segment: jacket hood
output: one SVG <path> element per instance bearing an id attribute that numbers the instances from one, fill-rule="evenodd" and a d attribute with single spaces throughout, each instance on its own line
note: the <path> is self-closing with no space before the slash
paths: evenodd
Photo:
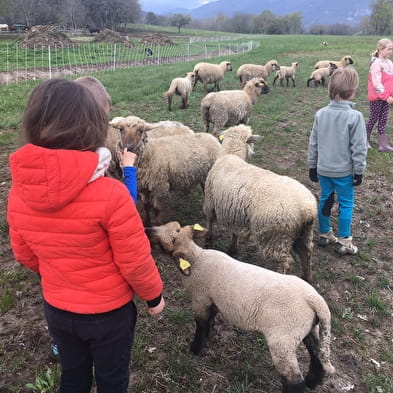
<path id="1" fill-rule="evenodd" d="M 27 144 L 9 156 L 12 181 L 12 187 L 20 199 L 27 205 L 34 210 L 45 211 L 54 211 L 60 209 L 72 201 L 88 183 L 95 171 L 98 163 L 98 156 L 95 152 L 87 151 L 49 149 L 30 144 Z"/>

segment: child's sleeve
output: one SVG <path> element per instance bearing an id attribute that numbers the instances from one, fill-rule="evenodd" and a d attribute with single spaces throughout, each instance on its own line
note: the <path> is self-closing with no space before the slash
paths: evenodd
<path id="1" fill-rule="evenodd" d="M 132 166 L 127 166 L 123 168 L 124 176 L 124 182 L 132 197 L 135 203 L 137 203 L 137 168 Z"/>

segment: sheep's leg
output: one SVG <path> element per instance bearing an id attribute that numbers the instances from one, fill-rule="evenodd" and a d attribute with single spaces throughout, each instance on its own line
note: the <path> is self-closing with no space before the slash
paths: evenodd
<path id="1" fill-rule="evenodd" d="M 146 227 L 150 227 L 151 225 L 151 220 L 150 211 L 151 207 L 150 200 L 150 193 L 147 191 L 140 191 L 141 201 L 144 213 L 144 220 L 143 220 L 145 228 Z"/>
<path id="2" fill-rule="evenodd" d="M 273 81 L 273 85 L 275 85 L 275 83 L 278 78 L 278 76 L 275 76 L 274 80 Z"/>
<path id="3" fill-rule="evenodd" d="M 209 92 L 208 86 L 208 82 L 203 82 L 204 88 L 206 92 Z"/>
<path id="4" fill-rule="evenodd" d="M 238 238 L 237 234 L 233 233 L 232 236 L 232 241 L 230 246 L 227 252 L 230 256 L 233 256 L 238 254 Z"/>
<path id="5" fill-rule="evenodd" d="M 295 80 L 293 76 L 289 77 L 292 79 L 293 87 L 295 87 Z"/>
<path id="6" fill-rule="evenodd" d="M 321 363 L 318 356 L 319 348 L 319 342 L 315 336 L 310 332 L 303 340 L 304 343 L 310 355 L 310 361 L 309 370 L 305 378 L 305 385 L 313 390 L 317 385 L 321 384 L 325 373 Z"/>
<path id="7" fill-rule="evenodd" d="M 213 211 L 210 212 L 205 212 L 205 214 L 207 218 L 207 225 L 206 223 L 207 229 L 207 233 L 205 236 L 205 247 L 211 248 L 213 241 L 213 222 L 215 219 L 215 212 Z"/>
<path id="8" fill-rule="evenodd" d="M 191 344 L 190 349 L 194 354 L 199 354 L 203 347 L 206 339 L 208 336 L 211 329 L 213 325 L 215 316 L 217 312 L 213 306 L 209 306 L 206 310 L 203 311 L 202 316 L 195 316 L 196 326 L 195 333 L 193 341 Z"/>
<path id="9" fill-rule="evenodd" d="M 282 393 L 303 393 L 305 390 L 305 383 L 300 369 L 298 363 L 296 355 L 296 347 L 291 345 L 292 344 L 284 339 L 280 339 L 273 344 L 268 343 L 274 366 L 275 365 L 276 369 L 282 378 Z"/>
<path id="10" fill-rule="evenodd" d="M 161 208 L 160 204 L 157 199 L 154 198 L 153 205 L 153 210 L 155 215 L 155 219 L 158 226 L 162 225 L 161 212 Z"/>
<path id="11" fill-rule="evenodd" d="M 188 105 L 187 104 L 187 95 L 185 94 L 183 95 L 182 96 L 182 104 L 181 109 L 186 109 Z"/>
<path id="12" fill-rule="evenodd" d="M 310 282 L 312 281 L 312 263 L 313 241 L 313 221 L 304 225 L 301 232 L 298 237 L 294 242 L 293 249 L 297 255 L 298 255 L 302 265 L 302 277 L 305 281 Z"/>
<path id="13" fill-rule="evenodd" d="M 167 97 L 168 103 L 168 111 L 171 111 L 172 110 L 171 106 L 172 100 L 172 95 L 168 95 Z"/>

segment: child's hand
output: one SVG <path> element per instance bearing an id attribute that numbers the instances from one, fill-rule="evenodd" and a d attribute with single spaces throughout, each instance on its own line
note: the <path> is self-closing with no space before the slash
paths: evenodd
<path id="1" fill-rule="evenodd" d="M 317 168 L 310 168 L 309 171 L 309 177 L 312 182 L 318 182 L 319 178 L 318 180 Z"/>
<path id="2" fill-rule="evenodd" d="M 147 309 L 150 315 L 153 316 L 158 314 L 162 312 L 165 306 L 165 301 L 163 297 L 161 297 L 161 301 L 160 302 L 157 306 L 153 307 L 148 307 Z"/>
<path id="3" fill-rule="evenodd" d="M 388 104 L 392 104 L 393 102 L 393 97 L 391 96 L 390 95 L 387 99 Z"/>
<path id="4" fill-rule="evenodd" d="M 355 186 L 359 186 L 362 182 L 362 177 L 361 173 L 360 175 L 358 174 L 354 174 L 353 185 Z"/>
<path id="5" fill-rule="evenodd" d="M 132 152 L 127 150 L 127 148 L 125 148 L 122 153 L 120 150 L 118 153 L 119 160 L 120 160 L 123 167 L 132 166 L 134 166 L 137 156 L 136 154 Z"/>

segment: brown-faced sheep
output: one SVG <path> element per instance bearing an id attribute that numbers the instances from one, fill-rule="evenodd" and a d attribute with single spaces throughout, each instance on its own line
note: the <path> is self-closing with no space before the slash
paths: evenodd
<path id="1" fill-rule="evenodd" d="M 199 80 L 204 85 L 204 89 L 208 92 L 208 84 L 214 84 L 212 91 L 220 91 L 220 83 L 224 76 L 225 72 L 232 71 L 232 66 L 230 61 L 224 61 L 219 64 L 215 64 L 202 62 L 198 63 L 194 66 L 193 72 L 196 74 L 193 89 L 195 89 L 195 86 Z"/>
<path id="2" fill-rule="evenodd" d="M 329 67 L 323 68 L 321 68 L 314 70 L 307 81 L 307 87 L 309 87 L 311 82 L 313 81 L 315 87 L 319 85 L 320 82 L 324 88 L 325 86 L 326 78 L 332 74 L 335 69 L 337 69 L 337 65 L 333 63 L 329 63 Z"/>
<path id="3" fill-rule="evenodd" d="M 279 79 L 280 81 L 280 85 L 283 86 L 283 80 L 286 79 L 286 84 L 288 88 L 289 84 L 289 79 L 291 79 L 293 84 L 293 87 L 295 87 L 295 81 L 294 76 L 299 64 L 298 62 L 293 62 L 290 67 L 288 66 L 280 66 L 280 68 L 276 73 L 276 75 L 273 81 L 273 85 L 275 85 L 276 80 Z"/>
<path id="4" fill-rule="evenodd" d="M 317 217 L 317 202 L 313 194 L 302 184 L 296 180 L 247 163 L 244 154 L 239 154 L 239 148 L 233 149 L 230 143 L 230 129 L 223 132 L 222 150 L 219 157 L 214 164 L 206 179 L 203 210 L 206 217 L 208 230 L 207 245 L 211 247 L 213 239 L 213 223 L 216 222 L 232 233 L 232 242 L 228 252 L 235 255 L 238 251 L 238 236 L 243 235 L 249 236 L 254 240 L 264 259 L 277 263 L 281 273 L 289 272 L 294 262 L 292 252 L 298 255 L 302 265 L 302 277 L 307 281 L 311 281 L 312 276 L 311 267 L 311 261 L 313 246 L 313 230 Z"/>
<path id="5" fill-rule="evenodd" d="M 171 107 L 173 95 L 177 95 L 181 96 L 182 102 L 181 108 L 185 110 L 188 106 L 188 100 L 192 90 L 195 79 L 195 72 L 187 72 L 183 78 L 176 78 L 172 80 L 169 89 L 163 94 L 167 98 L 168 104 L 168 110 L 171 111 L 173 107 Z"/>
<path id="6" fill-rule="evenodd" d="M 210 123 L 214 124 L 213 134 L 217 136 L 222 129 L 227 126 L 231 126 L 239 124 L 248 124 L 252 109 L 256 102 L 259 95 L 268 93 L 270 89 L 266 84 L 263 78 L 254 78 L 247 82 L 243 90 L 228 90 L 217 92 L 211 92 L 204 97 L 201 102 L 201 116 L 205 132 L 209 132 L 209 127 Z"/>
<path id="7" fill-rule="evenodd" d="M 140 119 L 132 123 L 120 122 L 116 124 L 110 123 L 119 129 L 124 147 L 128 148 L 137 155 L 135 165 L 138 171 L 138 189 L 144 212 L 144 222 L 147 227 L 151 224 L 150 210 L 154 211 L 157 223 L 161 224 L 161 202 L 168 200 L 170 191 L 188 192 L 199 183 L 203 189 L 207 174 L 215 161 L 221 149 L 218 139 L 207 133 L 183 133 L 179 135 L 175 135 L 156 137 L 151 137 L 147 131 L 145 122 Z"/>
<path id="8" fill-rule="evenodd" d="M 280 274 L 249 263 L 245 263 L 232 258 L 224 253 L 216 250 L 200 248 L 192 239 L 204 236 L 206 231 L 198 225 L 181 227 L 178 222 L 171 222 L 159 227 L 145 228 L 152 245 L 158 244 L 163 251 L 171 255 L 176 266 L 182 274 L 182 283 L 191 296 L 192 308 L 196 323 L 195 335 L 190 348 L 195 355 L 200 353 L 212 328 L 215 316 L 219 311 L 227 322 L 242 330 L 258 332 L 264 335 L 272 357 L 273 364 L 282 378 L 282 393 L 303 393 L 306 387 L 313 388 L 322 382 L 325 374 L 332 374 L 336 371 L 330 361 L 331 315 L 329 308 L 322 296 L 310 285 L 296 276 Z M 297 350 L 303 341 L 310 355 L 309 371 L 304 379 L 298 363 Z"/>
<path id="9" fill-rule="evenodd" d="M 246 82 L 251 79 L 255 77 L 260 77 L 266 80 L 272 72 L 281 69 L 277 61 L 273 59 L 269 61 L 264 65 L 250 64 L 244 64 L 239 67 L 237 71 L 237 75 L 239 79 L 240 83 L 240 87 L 243 88 Z"/>
<path id="10" fill-rule="evenodd" d="M 325 60 L 319 61 L 317 62 L 314 67 L 315 69 L 324 68 L 328 67 L 330 63 L 334 63 L 338 67 L 345 67 L 349 65 L 353 64 L 353 60 L 352 60 L 351 56 L 348 55 L 343 57 L 338 61 Z"/>

